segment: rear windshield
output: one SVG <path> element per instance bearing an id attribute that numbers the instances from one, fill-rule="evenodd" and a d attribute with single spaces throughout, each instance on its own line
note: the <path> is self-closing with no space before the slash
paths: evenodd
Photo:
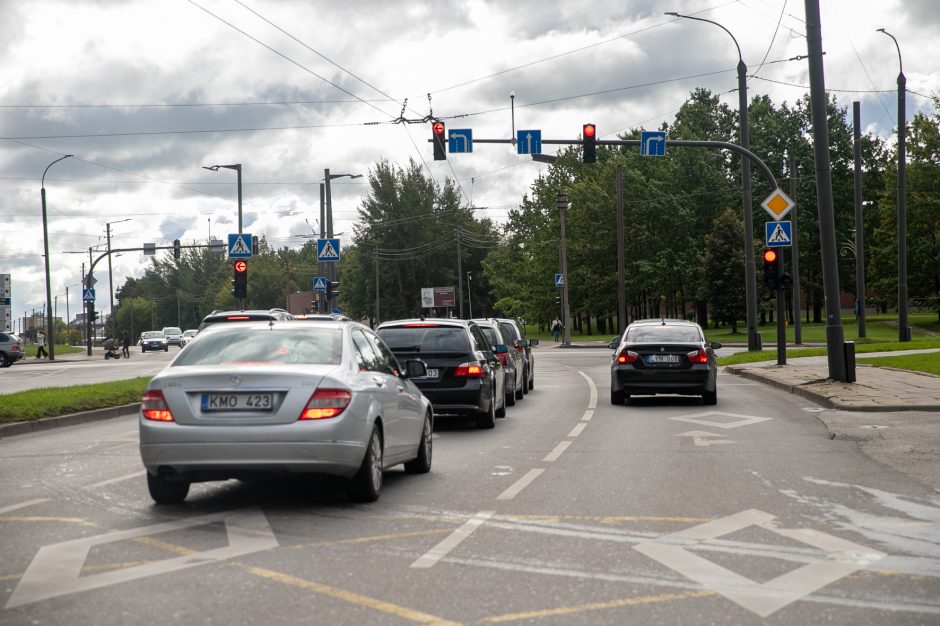
<path id="1" fill-rule="evenodd" d="M 513 338 L 513 340 L 519 340 L 520 338 L 516 328 L 513 324 L 506 322 L 500 322 L 499 324 L 502 329 L 506 332 L 509 337 Z"/>
<path id="2" fill-rule="evenodd" d="M 678 343 L 699 342 L 703 340 L 700 332 L 696 327 L 680 326 L 672 326 L 650 325 L 627 329 L 625 341 L 632 343 Z"/>
<path id="3" fill-rule="evenodd" d="M 470 344 L 466 330 L 462 327 L 442 326 L 418 326 L 414 327 L 399 327 L 379 329 L 377 333 L 393 351 L 429 353 L 427 352 L 470 352 Z"/>
<path id="4" fill-rule="evenodd" d="M 342 356 L 342 328 L 316 328 L 307 325 L 285 329 L 259 330 L 255 328 L 247 329 L 240 325 L 233 325 L 217 332 L 202 334 L 182 351 L 177 360 L 173 362 L 173 366 L 234 364 L 340 364 Z"/>
<path id="5" fill-rule="evenodd" d="M 169 335 L 177 335 L 182 334 L 182 330 L 180 328 L 168 327 L 164 329 L 163 330 L 164 334 Z"/>
<path id="6" fill-rule="evenodd" d="M 142 339 L 153 339 L 160 338 L 164 337 L 164 333 L 161 331 L 147 331 L 142 334 Z"/>

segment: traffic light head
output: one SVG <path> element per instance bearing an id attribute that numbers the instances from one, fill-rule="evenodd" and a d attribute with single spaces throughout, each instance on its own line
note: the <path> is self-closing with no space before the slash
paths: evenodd
<path id="1" fill-rule="evenodd" d="M 248 265 L 246 261 L 242 260 L 237 260 L 233 265 L 233 269 L 234 273 L 233 278 L 233 296 L 237 299 L 243 299 L 247 298 L 247 279 Z"/>
<path id="2" fill-rule="evenodd" d="M 764 284 L 766 288 L 772 291 L 776 291 L 781 287 L 779 263 L 779 255 L 776 250 L 769 248 L 764 251 L 763 256 Z"/>
<path id="3" fill-rule="evenodd" d="M 592 123 L 583 124 L 582 133 L 583 163 L 596 163 L 596 126 Z"/>
<path id="4" fill-rule="evenodd" d="M 181 256 L 181 244 L 179 239 L 175 239 L 173 242 L 173 255 L 175 260 L 179 260 Z"/>
<path id="5" fill-rule="evenodd" d="M 434 160 L 446 160 L 445 129 L 445 124 L 439 120 L 432 123 L 432 139 L 434 154 Z"/>

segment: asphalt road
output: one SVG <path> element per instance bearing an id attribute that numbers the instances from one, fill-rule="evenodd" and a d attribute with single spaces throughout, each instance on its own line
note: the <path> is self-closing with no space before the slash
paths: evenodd
<path id="1" fill-rule="evenodd" d="M 463 420 L 440 419 L 435 430 L 434 470 L 423 477 L 390 471 L 381 500 L 369 505 L 349 504 L 340 484 L 326 480 L 196 484 L 184 505 L 156 508 L 148 497 L 137 450 L 136 418 L 132 416 L 0 440 L 0 621 L 5 624 L 492 624 L 940 624 L 940 495 L 934 490 L 867 457 L 852 440 L 830 440 L 809 401 L 736 377 L 720 375 L 718 406 L 704 408 L 697 399 L 649 398 L 621 408 L 609 405 L 609 351 L 539 349 L 535 389 L 490 431 L 479 431 Z"/>
<path id="2" fill-rule="evenodd" d="M 138 347 L 133 347 L 130 359 L 107 360 L 103 359 L 70 361 L 62 359 L 51 362 L 40 361 L 32 357 L 28 357 L 7 368 L 0 370 L 0 394 L 16 392 L 45 387 L 58 387 L 105 382 L 135 378 L 141 376 L 153 376 L 163 368 L 177 353 L 180 348 L 172 347 L 166 352 L 161 351 L 141 353 Z"/>

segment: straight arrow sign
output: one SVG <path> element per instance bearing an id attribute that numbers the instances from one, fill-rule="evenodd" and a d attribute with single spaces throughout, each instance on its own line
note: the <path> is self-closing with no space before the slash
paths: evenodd
<path id="1" fill-rule="evenodd" d="M 733 440 L 727 440 L 724 435 L 702 431 L 691 431 L 674 435 L 680 437 L 691 437 L 695 446 L 704 447 L 715 445 L 728 444 L 733 443 Z M 718 440 L 715 440 L 716 437 L 722 439 Z"/>

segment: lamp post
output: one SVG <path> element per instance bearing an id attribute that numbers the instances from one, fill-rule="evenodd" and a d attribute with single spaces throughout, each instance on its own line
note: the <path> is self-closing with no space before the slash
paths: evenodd
<path id="1" fill-rule="evenodd" d="M 472 301 L 470 289 L 471 281 L 471 271 L 466 271 L 467 279 L 467 288 L 469 315 L 469 319 L 473 319 L 472 312 Z"/>
<path id="2" fill-rule="evenodd" d="M 123 222 L 129 221 L 133 218 L 127 218 L 122 220 L 106 223 L 106 233 L 107 241 L 108 261 L 109 281 L 110 313 L 112 330 L 111 335 L 112 339 L 116 338 L 116 322 L 114 314 L 114 305 L 113 300 L 114 296 L 112 266 L 110 232 L 110 225 Z"/>
<path id="3" fill-rule="evenodd" d="M 896 38 L 882 28 L 876 30 L 888 36 L 894 41 L 897 49 L 899 61 L 899 72 L 897 78 L 898 92 L 897 96 L 898 132 L 897 149 L 898 153 L 897 196 L 898 262 L 898 313 L 899 341 L 906 342 L 911 340 L 911 334 L 908 325 L 908 309 L 906 233 L 906 78 L 903 72 L 902 58 L 900 48 Z"/>
<path id="4" fill-rule="evenodd" d="M 218 171 L 220 168 L 236 170 L 237 174 L 237 188 L 238 210 L 238 233 L 241 234 L 243 226 L 242 213 L 242 164 L 232 164 L 230 165 L 223 165 L 203 166 L 203 169 L 214 171 Z"/>
<path id="5" fill-rule="evenodd" d="M 48 360 L 55 360 L 55 326 L 53 317 L 50 278 L 50 268 L 48 234 L 47 219 L 46 195 L 44 184 L 44 178 L 49 169 L 56 163 L 70 157 L 75 156 L 70 154 L 63 156 L 49 164 L 45 169 L 41 181 L 41 196 L 44 246 L 45 279 L 47 318 Z"/>
<path id="6" fill-rule="evenodd" d="M 324 168 L 324 175 L 325 214 L 326 230 L 326 237 L 331 240 L 333 236 L 332 201 L 331 198 L 331 180 L 339 178 L 347 177 L 351 179 L 361 178 L 363 174 L 331 174 L 329 168 Z M 333 282 L 336 278 L 335 267 L 335 263 L 329 263 L 327 272 L 329 281 Z M 327 301 L 326 305 L 328 309 L 333 310 L 332 301 Z"/>
<path id="7" fill-rule="evenodd" d="M 753 245 L 753 221 L 751 191 L 750 166 L 748 159 L 741 158 L 742 193 L 742 205 L 744 216 L 744 229 L 747 327 L 748 337 L 748 351 L 761 350 L 756 327 L 757 293 L 756 278 L 756 269 Z M 740 47 L 736 39 L 730 31 L 719 23 L 708 19 L 670 12 L 665 15 L 709 23 L 719 27 L 731 37 L 736 47 L 739 58 L 737 69 L 739 104 L 739 144 L 742 148 L 749 149 L 749 129 L 747 115 L 748 105 L 746 75 L 747 67 L 743 60 Z"/>

